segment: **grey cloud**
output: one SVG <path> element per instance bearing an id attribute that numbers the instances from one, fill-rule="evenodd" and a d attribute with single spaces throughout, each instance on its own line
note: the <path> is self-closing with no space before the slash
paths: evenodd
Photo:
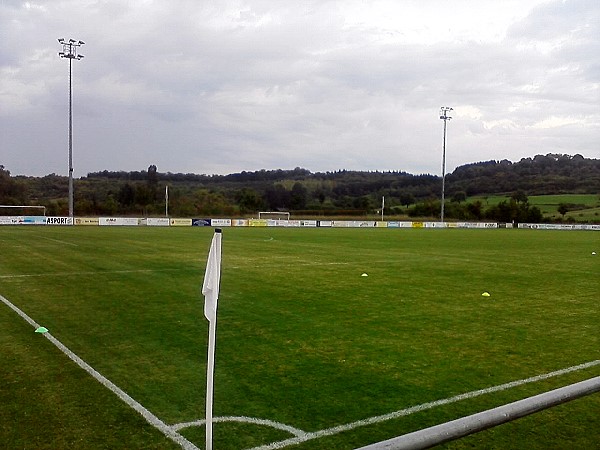
<path id="1" fill-rule="evenodd" d="M 508 29 L 503 39 L 453 38 L 424 42 L 377 23 L 348 24 L 344 7 L 355 3 L 312 1 L 297 2 L 241 1 L 211 3 L 190 1 L 138 2 L 38 2 L 39 8 L 25 9 L 19 1 L 0 5 L 0 25 L 8 38 L 0 44 L 0 122 L 3 138 L 0 162 L 14 173 L 64 172 L 66 140 L 67 65 L 58 58 L 56 37 L 73 37 L 87 42 L 82 51 L 87 57 L 74 66 L 75 149 L 76 175 L 103 169 L 139 170 L 155 163 L 161 171 L 214 173 L 302 166 L 314 171 L 343 169 L 394 170 L 439 173 L 441 153 L 441 124 L 437 116 L 439 107 L 446 104 L 456 107 L 449 131 L 448 167 L 486 159 L 512 159 L 548 152 L 581 153 L 588 157 L 600 157 L 597 141 L 600 126 L 598 76 L 600 6 L 593 0 L 549 1 L 534 8 Z M 429 0 L 419 16 L 421 30 L 432 29 L 426 18 L 434 13 L 438 4 Z"/>

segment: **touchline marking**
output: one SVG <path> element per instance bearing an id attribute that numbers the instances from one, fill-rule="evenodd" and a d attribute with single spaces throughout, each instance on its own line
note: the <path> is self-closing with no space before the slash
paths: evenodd
<path id="1" fill-rule="evenodd" d="M 213 418 L 214 422 L 243 422 L 273 427 L 293 434 L 295 437 L 250 449 L 248 450 L 274 450 L 316 439 L 337 434 L 357 428 L 398 418 L 439 406 L 445 405 L 491 393 L 500 391 L 566 374 L 595 366 L 600 365 L 600 359 L 539 375 L 457 395 L 449 398 L 428 402 L 386 414 L 372 417 L 314 432 L 308 432 L 283 424 L 266 419 L 261 419 L 242 416 L 230 416 Z M 129 406 L 145 418 L 147 422 L 156 428 L 169 438 L 178 444 L 185 450 L 201 450 L 177 432 L 186 427 L 205 425 L 205 420 L 181 423 L 170 426 L 165 423 L 79 357 L 48 332 L 43 335 L 73 361 L 116 395 Z M 41 326 L 0 294 L 0 300 L 36 329 Z"/>
<path id="2" fill-rule="evenodd" d="M 302 430 L 277 422 L 266 419 L 261 419 L 243 416 L 227 416 L 223 417 L 217 417 L 213 418 L 213 422 L 217 423 L 230 422 L 250 423 L 251 424 L 267 426 L 285 431 L 298 437 L 307 435 L 308 433 Z M 195 426 L 203 426 L 207 423 L 205 419 L 182 423 L 171 425 L 174 430 L 178 431 L 184 428 Z"/>
<path id="3" fill-rule="evenodd" d="M 43 236 L 40 236 L 40 238 L 50 241 L 58 243 L 67 245 L 76 246 L 78 247 L 79 245 L 74 243 L 56 239 Z"/>
<path id="4" fill-rule="evenodd" d="M 84 361 L 48 332 L 42 334 L 74 362 L 91 375 L 99 382 L 114 393 L 129 406 L 135 410 L 145 418 L 147 422 L 159 430 L 167 437 L 178 444 L 185 450 L 201 450 L 181 435 L 172 427 L 167 425 L 124 391 L 109 380 Z M 4 297 L 0 294 L 0 300 L 36 329 L 40 327 L 34 320 Z"/>
<path id="5" fill-rule="evenodd" d="M 8 275 L 0 275 L 0 279 L 14 279 L 18 278 L 41 277 L 64 276 L 96 275 L 115 274 L 138 273 L 151 273 L 155 272 L 176 271 L 181 269 L 163 269 L 159 270 L 153 269 L 130 269 L 126 270 L 102 271 L 93 271 L 71 272 L 54 272 L 50 273 L 30 274 Z"/>
<path id="6" fill-rule="evenodd" d="M 316 267 L 321 266 L 348 266 L 351 264 L 347 262 L 328 262 L 300 261 L 292 260 L 287 262 L 283 261 L 278 264 L 253 264 L 253 268 L 267 269 L 275 267 L 281 267 L 282 265 L 293 266 L 312 266 Z M 228 266 L 227 269 L 240 269 L 248 267 L 236 265 L 234 266 Z"/>
<path id="7" fill-rule="evenodd" d="M 491 393 L 496 392 L 566 374 L 572 372 L 600 365 L 600 360 L 593 361 L 524 379 L 511 382 L 479 390 L 473 391 L 448 398 L 425 403 L 390 413 L 369 418 L 322 430 L 308 433 L 292 438 L 262 446 L 252 448 L 251 450 L 274 450 L 302 443 L 311 440 L 333 435 L 360 427 L 382 422 L 412 414 L 439 406 L 453 403 Z"/>

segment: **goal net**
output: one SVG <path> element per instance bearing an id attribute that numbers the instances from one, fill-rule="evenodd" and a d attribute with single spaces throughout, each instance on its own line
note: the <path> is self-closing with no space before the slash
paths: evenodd
<path id="1" fill-rule="evenodd" d="M 259 212 L 259 219 L 263 219 L 282 220 L 289 220 L 290 216 L 290 212 Z"/>

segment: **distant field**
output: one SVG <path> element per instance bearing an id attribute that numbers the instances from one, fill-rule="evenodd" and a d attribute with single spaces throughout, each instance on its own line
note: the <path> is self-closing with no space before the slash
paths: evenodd
<path id="1" fill-rule="evenodd" d="M 215 383 L 215 416 L 224 418 L 215 427 L 215 449 L 285 448 L 296 449 L 352 449 L 600 375 L 600 255 L 600 234 L 590 231 L 485 230 L 224 228 L 223 233 L 223 268 L 218 320 Z M 63 344 L 169 426 L 204 419 L 207 326 L 200 292 L 212 228 L 16 227 L 0 226 L 0 295 L 28 314 Z M 0 440 L 6 448 L 33 449 L 181 449 L 73 362 L 4 304 L 0 302 L 0 384 Z M 596 394 L 443 446 L 447 448 L 520 448 L 535 449 L 598 448 L 600 437 L 600 395 Z M 367 420 L 415 406 L 584 364 L 591 363 L 587 368 L 385 420 Z M 203 426 L 182 427 L 178 432 L 200 449 L 204 447 Z M 231 418 L 244 416 L 291 427 L 286 429 Z M 294 433 L 314 432 L 311 438 L 285 443 Z"/>
<path id="2" fill-rule="evenodd" d="M 578 221 L 600 221 L 600 196 L 595 194 L 566 194 L 562 195 L 529 196 L 528 200 L 530 204 L 539 208 L 544 216 L 554 219 L 563 217 L 558 212 L 558 208 L 561 203 L 572 205 L 578 205 L 575 210 L 569 212 L 565 215 L 565 219 L 571 217 Z M 502 201 L 508 201 L 511 196 L 478 196 L 474 197 L 470 197 L 469 201 L 481 200 L 485 206 L 490 206 L 496 205 Z"/>

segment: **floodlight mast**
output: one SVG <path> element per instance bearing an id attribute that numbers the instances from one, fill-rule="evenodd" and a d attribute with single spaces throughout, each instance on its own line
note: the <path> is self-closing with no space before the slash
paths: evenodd
<path id="1" fill-rule="evenodd" d="M 444 120 L 443 139 L 443 147 L 442 170 L 442 185 L 441 208 L 441 219 L 442 225 L 444 222 L 445 196 L 445 181 L 446 167 L 445 169 L 446 161 L 446 140 L 447 122 L 453 118 L 448 116 L 448 112 L 453 110 L 453 107 L 441 107 L 440 114 L 440 119 Z"/>
<path id="2" fill-rule="evenodd" d="M 69 167 L 69 197 L 68 201 L 69 205 L 69 217 L 73 217 L 74 212 L 73 185 L 73 174 L 72 151 L 72 63 L 73 59 L 80 60 L 85 56 L 78 54 L 78 47 L 85 44 L 83 41 L 79 40 L 70 39 L 66 42 L 64 38 L 59 38 L 58 41 L 63 47 L 62 51 L 58 53 L 61 58 L 67 58 L 69 61 L 69 129 L 68 133 L 69 147 L 68 159 Z"/>

